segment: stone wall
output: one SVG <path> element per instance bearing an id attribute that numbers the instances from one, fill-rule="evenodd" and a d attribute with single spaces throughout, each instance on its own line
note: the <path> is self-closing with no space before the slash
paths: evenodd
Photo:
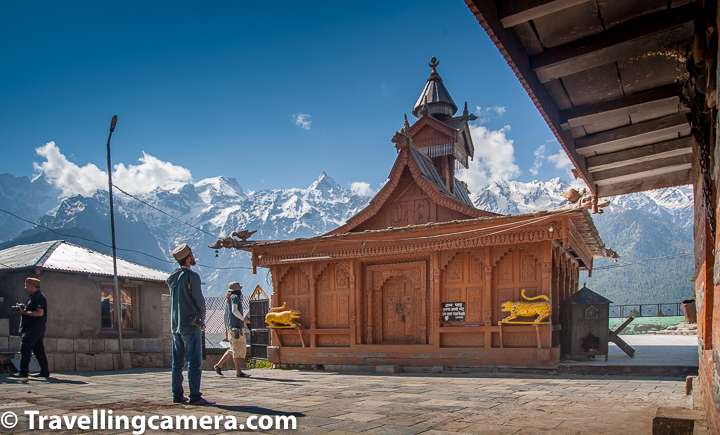
<path id="1" fill-rule="evenodd" d="M 67 338 L 45 337 L 44 343 L 49 365 L 49 370 L 53 372 L 94 371 L 120 370 L 120 341 L 116 338 Z M 122 340 L 123 358 L 122 366 L 126 369 L 133 368 L 170 368 L 172 359 L 172 336 L 169 331 L 170 317 L 170 295 L 162 295 L 161 302 L 163 324 L 167 325 L 160 338 L 126 338 Z M 0 353 L 10 358 L 20 357 L 19 351 L 22 337 L 10 335 L 10 324 L 9 319 L 0 319 Z"/>

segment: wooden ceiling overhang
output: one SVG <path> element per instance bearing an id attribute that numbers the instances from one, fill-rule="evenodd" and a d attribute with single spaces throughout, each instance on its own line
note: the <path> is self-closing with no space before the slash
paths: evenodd
<path id="1" fill-rule="evenodd" d="M 570 255 L 578 261 L 582 269 L 592 269 L 593 259 L 608 256 L 608 252 L 600 237 L 588 211 L 583 209 L 557 210 L 523 215 L 478 218 L 357 232 L 350 232 L 290 240 L 245 242 L 238 248 L 252 253 L 253 268 L 285 264 L 289 265 L 302 263 L 335 261 L 359 258 L 369 261 L 426 256 L 435 251 L 452 250 L 462 250 L 501 245 L 520 245 L 554 240 Z"/>
<path id="2" fill-rule="evenodd" d="M 464 0 L 522 84 L 576 168 L 576 174 L 584 179 L 593 193 L 599 196 L 610 196 L 691 183 L 692 143 L 686 108 L 681 104 L 680 95 L 687 73 L 685 63 L 694 32 L 694 24 L 698 9 L 694 1 L 685 0 Z"/>

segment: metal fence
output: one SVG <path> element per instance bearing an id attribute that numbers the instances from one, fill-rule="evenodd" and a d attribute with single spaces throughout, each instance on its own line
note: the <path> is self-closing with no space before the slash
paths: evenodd
<path id="1" fill-rule="evenodd" d="M 222 342 L 225 338 L 225 309 L 227 302 L 226 298 L 224 297 L 209 297 L 205 298 L 206 310 L 206 314 L 205 321 L 206 325 L 205 330 L 205 345 L 207 349 L 226 349 L 228 345 L 223 346 Z M 242 295 L 242 313 L 245 317 L 248 313 L 249 307 L 249 295 Z"/>
<path id="2" fill-rule="evenodd" d="M 683 316 L 684 314 L 682 307 L 682 303 L 662 303 L 658 304 L 645 304 L 623 305 L 616 305 L 610 304 L 610 318 L 620 318 L 627 317 L 631 315 L 635 317 L 675 316 Z"/>

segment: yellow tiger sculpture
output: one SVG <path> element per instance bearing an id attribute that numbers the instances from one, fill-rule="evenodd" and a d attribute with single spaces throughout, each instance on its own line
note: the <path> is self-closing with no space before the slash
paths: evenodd
<path id="1" fill-rule="evenodd" d="M 499 322 L 499 324 L 506 323 L 532 323 L 530 322 L 509 322 L 518 317 L 527 317 L 538 316 L 533 323 L 536 324 L 548 318 L 551 314 L 551 306 L 549 297 L 542 295 L 530 298 L 525 295 L 525 289 L 522 289 L 521 293 L 523 298 L 528 301 L 539 299 L 545 300 L 541 302 L 516 302 L 508 301 L 503 303 L 501 311 L 504 312 L 510 312 L 509 316 Z"/>
<path id="2" fill-rule="evenodd" d="M 268 324 L 269 328 L 293 328 L 301 326 L 294 321 L 300 317 L 300 311 L 294 310 L 282 311 L 286 308 L 286 303 L 283 303 L 282 307 L 270 308 L 268 313 L 265 318 L 265 322 Z"/>

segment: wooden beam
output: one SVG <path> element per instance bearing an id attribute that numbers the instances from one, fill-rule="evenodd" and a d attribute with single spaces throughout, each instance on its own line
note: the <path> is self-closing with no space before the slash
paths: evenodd
<path id="1" fill-rule="evenodd" d="M 683 155 L 692 153 L 692 140 L 691 136 L 681 138 L 667 141 L 598 156 L 588 157 L 586 161 L 589 171 L 594 172 L 625 166 L 632 165 L 664 158 Z"/>
<path id="2" fill-rule="evenodd" d="M 561 124 L 560 111 L 548 91 L 539 81 L 532 70 L 529 57 L 517 35 L 511 30 L 506 30 L 499 20 L 496 3 L 484 0 L 465 0 L 468 7 L 507 62 L 557 139 L 591 190 L 595 192 L 592 177 L 585 165 L 585 159 L 576 152 L 574 139 L 570 131 L 562 131 Z"/>
<path id="3" fill-rule="evenodd" d="M 679 98 L 682 88 L 681 84 L 672 84 L 644 92 L 597 103 L 578 107 L 567 111 L 563 111 L 561 115 L 565 120 L 563 124 L 564 129 L 578 127 L 612 118 L 623 118 L 664 105 L 680 104 Z"/>
<path id="4" fill-rule="evenodd" d="M 547 50 L 531 58 L 532 67 L 541 83 L 606 64 L 626 59 L 693 37 L 696 8 L 695 2 L 687 5 L 635 18 L 603 32 L 589 37 Z"/>
<path id="5" fill-rule="evenodd" d="M 689 135 L 690 129 L 687 118 L 683 112 L 678 114 L 626 126 L 575 139 L 576 152 L 586 156 L 609 153 L 661 141 L 667 140 L 675 134 L 674 138 Z"/>
<path id="6" fill-rule="evenodd" d="M 587 2 L 588 0 L 517 0 L 513 1 L 502 1 L 498 2 L 498 13 L 500 20 L 505 28 L 511 27 L 573 6 Z"/>
<path id="7" fill-rule="evenodd" d="M 615 183 L 609 185 L 597 186 L 598 196 L 603 197 L 613 196 L 675 186 L 687 185 L 692 183 L 692 169 L 682 169 L 676 172 L 654 175 L 650 175 L 643 179 L 638 179 Z"/>
<path id="8" fill-rule="evenodd" d="M 646 178 L 650 175 L 656 175 L 664 173 L 672 173 L 692 166 L 692 154 L 685 154 L 678 156 L 668 157 L 651 161 L 642 162 L 635 165 L 624 166 L 616 168 L 600 171 L 594 174 L 596 184 L 600 185 L 604 185 L 641 178 Z"/>

